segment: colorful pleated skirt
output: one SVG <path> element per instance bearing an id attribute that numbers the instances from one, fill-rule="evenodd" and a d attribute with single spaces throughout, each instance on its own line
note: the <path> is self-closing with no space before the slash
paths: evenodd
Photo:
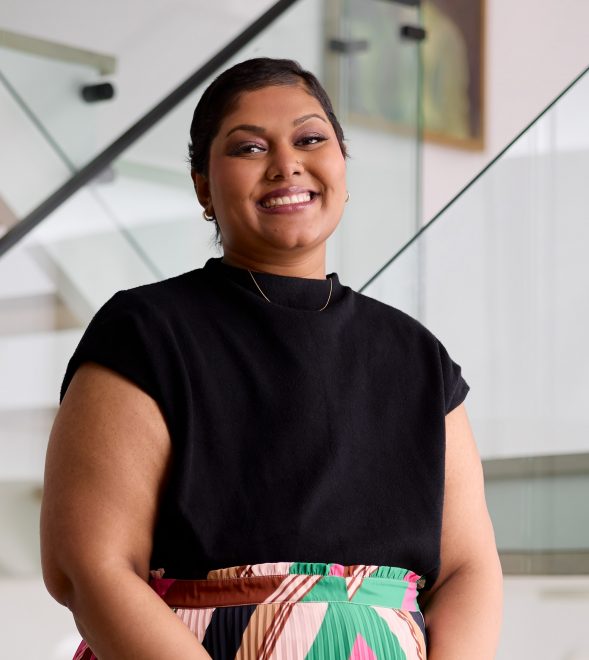
<path id="1" fill-rule="evenodd" d="M 426 660 L 426 646 L 424 620 L 417 603 L 417 592 L 421 577 L 410 571 L 396 567 L 380 566 L 281 562 L 249 565 L 212 570 L 204 580 L 165 579 L 161 570 L 153 572 L 150 581 L 152 587 L 194 634 L 214 660 Z M 73 660 L 96 660 L 89 647 L 83 641 Z"/>

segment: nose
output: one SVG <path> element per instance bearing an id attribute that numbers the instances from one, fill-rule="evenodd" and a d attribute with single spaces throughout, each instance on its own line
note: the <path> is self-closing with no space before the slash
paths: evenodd
<path id="1" fill-rule="evenodd" d="M 303 172 L 303 164 L 299 153 L 290 145 L 279 145 L 274 148 L 270 154 L 270 158 L 266 174 L 267 178 L 272 181 L 288 179 Z"/>

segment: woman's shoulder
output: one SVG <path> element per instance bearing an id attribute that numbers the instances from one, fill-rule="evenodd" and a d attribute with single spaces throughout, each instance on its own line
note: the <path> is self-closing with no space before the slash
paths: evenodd
<path id="1" fill-rule="evenodd" d="M 383 331 L 385 335 L 385 340 L 395 344 L 396 355 L 414 370 L 420 371 L 430 378 L 434 376 L 440 379 L 441 388 L 444 393 L 445 414 L 449 412 L 463 401 L 470 389 L 463 377 L 461 366 L 453 360 L 444 344 L 432 331 L 416 318 L 396 307 L 362 294 L 356 294 L 361 318 L 372 328 L 381 328 L 373 340 L 373 346 L 378 340 L 383 341 Z"/>
<path id="2" fill-rule="evenodd" d="M 83 333 L 76 352 L 86 349 L 93 353 L 106 353 L 120 347 L 120 351 L 137 350 L 138 346 L 156 342 L 160 345 L 164 345 L 162 340 L 171 338 L 178 332 L 179 328 L 207 315 L 200 313 L 200 306 L 204 297 L 197 292 L 206 288 L 201 285 L 201 268 L 159 281 L 119 290 L 103 303 L 94 314 Z"/>
<path id="3" fill-rule="evenodd" d="M 136 286 L 121 290 L 117 293 L 132 300 L 150 302 L 155 304 L 179 297 L 189 297 L 194 290 L 204 286 L 205 282 L 204 272 L 202 268 L 192 270 L 157 281 Z"/>
<path id="4" fill-rule="evenodd" d="M 204 314 L 191 314 L 186 310 L 191 298 L 190 293 L 198 289 L 200 280 L 198 271 L 191 271 L 165 280 L 120 290 L 110 297 L 96 312 L 85 329 L 67 366 L 61 389 L 60 400 L 62 399 L 74 373 L 83 362 L 95 362 L 118 372 L 157 399 L 159 373 L 162 368 L 178 359 L 175 353 L 176 340 L 183 327 L 192 327 L 194 319 Z M 192 295 L 193 300 L 199 300 L 199 295 Z"/>
<path id="5" fill-rule="evenodd" d="M 162 316 L 168 317 L 175 310 L 182 310 L 186 304 L 197 305 L 204 297 L 198 293 L 206 292 L 205 279 L 200 268 L 154 282 L 143 284 L 117 291 L 99 309 L 97 315 L 104 317 L 121 314 L 129 315 L 134 313 L 147 314 L 157 317 Z"/>
<path id="6" fill-rule="evenodd" d="M 396 337 L 414 341 L 433 342 L 438 341 L 435 336 L 423 323 L 413 316 L 400 308 L 362 293 L 354 291 L 355 305 L 358 316 L 359 322 L 363 322 L 370 328 L 387 332 L 394 332 Z"/>

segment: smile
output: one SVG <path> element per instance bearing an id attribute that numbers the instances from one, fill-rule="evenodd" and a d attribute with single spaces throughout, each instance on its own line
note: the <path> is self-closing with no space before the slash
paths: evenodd
<path id="1" fill-rule="evenodd" d="M 308 192 L 286 196 L 272 197 L 262 200 L 261 205 L 265 208 L 272 208 L 281 206 L 292 205 L 310 202 L 314 193 Z"/>

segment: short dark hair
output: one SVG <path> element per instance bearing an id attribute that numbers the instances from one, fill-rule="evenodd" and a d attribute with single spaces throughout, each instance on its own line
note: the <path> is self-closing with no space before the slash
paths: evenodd
<path id="1" fill-rule="evenodd" d="M 247 60 L 239 63 L 221 73 L 205 90 L 195 109 L 190 129 L 189 157 L 191 170 L 207 177 L 211 144 L 218 132 L 222 121 L 236 106 L 242 93 L 256 90 L 269 86 L 284 86 L 302 84 L 308 92 L 312 96 L 320 103 L 334 130 L 343 156 L 348 157 L 342 128 L 334 112 L 332 104 L 324 88 L 314 74 L 302 68 L 299 63 L 293 60 L 262 57 Z M 215 240 L 219 246 L 222 241 L 219 227 L 215 218 L 216 235 Z"/>

